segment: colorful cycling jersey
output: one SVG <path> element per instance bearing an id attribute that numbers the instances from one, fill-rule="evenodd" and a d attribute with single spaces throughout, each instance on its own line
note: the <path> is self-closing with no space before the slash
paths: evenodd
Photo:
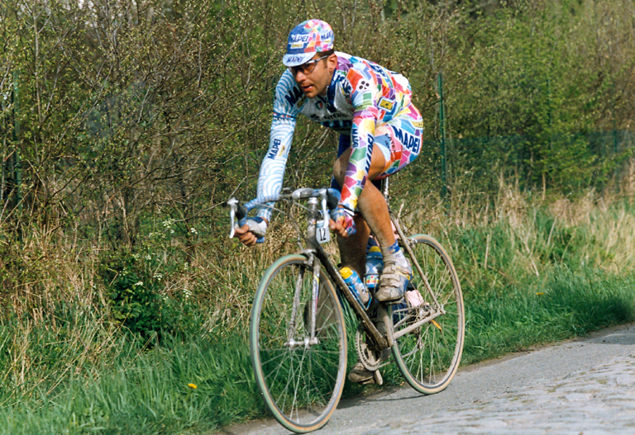
<path id="1" fill-rule="evenodd" d="M 307 98 L 296 82 L 291 72 L 287 69 L 280 79 L 275 90 L 274 109 L 269 148 L 261 166 L 258 184 L 258 197 L 276 196 L 281 191 L 286 163 L 291 145 L 298 114 L 303 114 L 313 121 L 319 123 L 344 135 L 350 135 L 352 151 L 345 177 L 340 204 L 351 211 L 355 210 L 359 196 L 364 188 L 370 166 L 376 127 L 387 123 L 408 108 L 411 102 L 411 90 L 409 82 L 404 76 L 386 69 L 372 62 L 343 53 L 337 52 L 338 64 L 325 96 L 319 95 L 313 98 Z M 262 207 L 257 214 L 264 218 L 270 219 L 270 210 Z"/>

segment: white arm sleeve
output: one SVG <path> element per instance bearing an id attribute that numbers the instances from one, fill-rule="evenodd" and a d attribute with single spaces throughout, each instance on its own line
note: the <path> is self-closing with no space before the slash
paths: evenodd
<path id="1" fill-rule="evenodd" d="M 296 122 L 296 117 L 301 110 L 296 106 L 302 94 L 290 72 L 287 70 L 282 76 L 276 87 L 274 102 L 274 113 L 271 128 L 269 147 L 261 165 L 258 182 L 257 197 L 260 198 L 278 195 L 281 191 L 283 183 L 286 164 L 291 146 Z M 271 216 L 271 211 L 269 207 L 263 206 L 258 209 L 257 215 L 269 221 Z"/>

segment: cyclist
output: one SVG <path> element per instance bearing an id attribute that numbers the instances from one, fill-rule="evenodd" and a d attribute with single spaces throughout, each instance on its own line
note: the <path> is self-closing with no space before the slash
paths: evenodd
<path id="1" fill-rule="evenodd" d="M 365 270 L 366 248 L 371 230 L 379 243 L 383 254 L 384 268 L 375 297 L 382 302 L 392 302 L 402 299 L 413 270 L 395 240 L 385 199 L 374 183 L 397 172 L 414 160 L 420 152 L 423 126 L 422 117 L 411 101 L 411 89 L 408 80 L 403 76 L 365 59 L 334 51 L 334 34 L 330 25 L 321 20 L 311 19 L 301 23 L 290 32 L 283 64 L 288 68 L 282 75 L 276 87 L 269 147 L 260 170 L 257 197 L 276 195 L 281 191 L 286 163 L 290 149 L 297 116 L 303 114 L 313 121 L 332 129 L 340 134 L 339 145 L 333 171 L 332 187 L 341 191 L 341 201 L 331 214 L 330 229 L 336 233 L 343 266 L 348 266 L 363 277 Z M 261 207 L 255 218 L 250 218 L 244 226 L 236 230 L 239 240 L 248 246 L 254 245 L 258 237 L 264 237 L 271 213 L 269 208 Z M 348 375 L 352 382 L 372 382 L 373 373 L 365 370 L 359 362 Z"/>

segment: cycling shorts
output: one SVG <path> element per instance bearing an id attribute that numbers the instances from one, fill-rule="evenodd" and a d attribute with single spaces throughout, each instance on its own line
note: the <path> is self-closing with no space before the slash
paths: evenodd
<path id="1" fill-rule="evenodd" d="M 397 172 L 415 160 L 421 150 L 423 127 L 423 121 L 421 115 L 414 105 L 411 104 L 405 108 L 396 116 L 387 123 L 376 126 L 373 146 L 377 146 L 384 156 L 385 162 L 385 166 L 382 172 L 376 179 L 381 179 L 389 176 Z M 350 136 L 346 135 L 340 135 L 340 139 L 337 156 L 339 156 L 350 147 Z"/>

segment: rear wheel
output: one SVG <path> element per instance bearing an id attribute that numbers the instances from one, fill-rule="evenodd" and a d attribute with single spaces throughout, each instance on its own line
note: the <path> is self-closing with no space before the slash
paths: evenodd
<path id="1" fill-rule="evenodd" d="M 393 306 L 393 315 L 395 342 L 392 352 L 400 371 L 410 385 L 416 390 L 424 394 L 434 394 L 446 388 L 454 376 L 460 363 L 464 340 L 465 327 L 464 308 L 461 288 L 456 271 L 449 256 L 438 242 L 430 236 L 420 234 L 409 237 L 409 241 L 414 254 L 424 274 L 422 277 L 411 260 L 414 276 L 409 291 L 416 290 L 420 296 L 414 293 L 407 293 L 407 299 L 413 302 Z M 430 284 L 428 290 L 426 282 Z"/>
<path id="2" fill-rule="evenodd" d="M 256 292 L 250 325 L 250 343 L 252 363 L 257 383 L 268 407 L 276 419 L 289 430 L 299 433 L 304 433 L 318 429 L 326 423 L 339 402 L 344 384 L 346 367 L 347 348 L 343 314 L 333 284 L 321 267 L 318 282 L 318 299 L 315 309 L 312 302 L 313 268 L 307 265 L 307 257 L 300 255 L 289 255 L 278 260 L 267 270 Z M 313 323 L 315 333 L 311 333 Z"/>

